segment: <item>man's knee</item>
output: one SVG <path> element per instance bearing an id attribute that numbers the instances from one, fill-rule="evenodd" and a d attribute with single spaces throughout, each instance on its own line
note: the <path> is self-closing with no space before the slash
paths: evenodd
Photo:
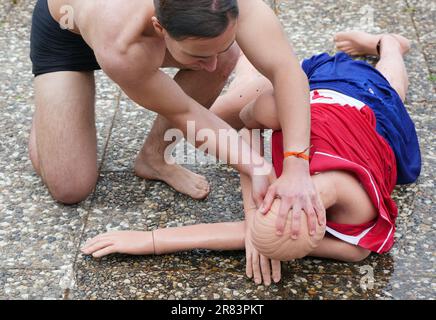
<path id="1" fill-rule="evenodd" d="M 29 142 L 28 149 L 28 154 L 31 161 L 31 163 L 37 175 L 41 176 L 39 161 L 35 147 L 31 142 Z"/>
<path id="2" fill-rule="evenodd" d="M 90 171 L 80 173 L 74 176 L 61 175 L 57 174 L 56 176 L 45 175 L 44 179 L 52 197 L 57 201 L 69 205 L 76 204 L 86 199 L 94 190 L 98 177 L 97 170 L 88 170 Z"/>
<path id="3" fill-rule="evenodd" d="M 251 236 L 254 247 L 263 255 L 271 259 L 283 261 L 287 261 L 304 257 L 314 250 L 319 244 L 323 238 L 325 233 L 325 228 L 320 227 L 317 223 L 317 229 L 314 235 L 310 237 L 308 229 L 306 216 L 303 212 L 300 222 L 301 224 L 298 239 L 295 240 L 290 237 L 290 231 L 292 220 L 292 213 L 289 214 L 284 234 L 283 236 L 276 235 L 276 221 L 280 204 L 280 200 L 276 200 L 271 209 L 265 216 L 257 212 L 252 220 L 251 229 Z"/>

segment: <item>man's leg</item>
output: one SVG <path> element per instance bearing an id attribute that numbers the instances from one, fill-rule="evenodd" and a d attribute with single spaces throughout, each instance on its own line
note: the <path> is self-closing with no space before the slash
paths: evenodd
<path id="1" fill-rule="evenodd" d="M 35 102 L 36 106 L 34 115 L 29 144 L 29 154 L 35 170 L 42 178 L 54 199 L 66 204 L 72 204 L 77 203 L 87 198 L 94 188 L 98 177 L 97 168 L 96 134 L 94 110 L 95 94 L 94 72 L 55 72 L 37 76 L 34 81 L 35 95 Z"/>
<path id="2" fill-rule="evenodd" d="M 141 151 L 138 155 L 135 164 L 135 171 L 137 175 L 146 179 L 161 180 L 165 182 L 178 191 L 188 195 L 196 199 L 203 199 L 209 194 L 209 185 L 204 177 L 196 174 L 179 165 L 167 164 L 164 159 L 164 151 L 171 142 L 166 142 L 163 138 L 166 131 L 172 128 L 171 124 L 163 116 L 158 116 L 154 123 Z M 181 70 L 176 75 L 175 80 L 187 94 L 193 98 L 203 106 L 210 108 L 223 89 L 229 76 L 236 65 L 239 54 L 239 49 L 236 45 L 226 53 L 219 57 L 216 71 L 211 73 L 204 71 Z"/>
<path id="3" fill-rule="evenodd" d="M 350 32 L 341 32 L 336 35 L 334 40 L 338 49 L 354 56 L 374 55 L 378 55 L 377 48 L 377 44 L 380 43 L 380 59 L 376 67 L 385 77 L 397 92 L 404 102 L 406 95 L 409 83 L 406 69 L 403 57 L 410 49 L 410 41 L 402 36 L 395 34 L 373 35 L 368 33 L 356 31 Z"/>
<path id="4" fill-rule="evenodd" d="M 210 109 L 213 112 L 222 119 L 231 125 L 235 129 L 241 129 L 244 125 L 240 118 L 240 113 L 243 108 L 257 99 L 261 95 L 267 91 L 272 91 L 273 89 L 271 82 L 268 79 L 258 72 L 245 56 L 241 53 L 240 57 L 235 69 L 235 76 L 233 81 L 232 81 L 226 94 L 222 95 L 218 98 Z"/>

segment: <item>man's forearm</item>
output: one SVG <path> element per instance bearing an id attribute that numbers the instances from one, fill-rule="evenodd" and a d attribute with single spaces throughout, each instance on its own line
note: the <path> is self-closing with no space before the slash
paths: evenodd
<path id="1" fill-rule="evenodd" d="M 302 151 L 309 147 L 310 139 L 310 105 L 309 86 L 307 78 L 304 72 L 298 67 L 298 73 L 287 70 L 283 70 L 277 73 L 273 83 L 278 113 L 278 117 L 280 122 L 283 134 L 283 145 L 284 151 Z"/>
<path id="2" fill-rule="evenodd" d="M 202 150 L 207 148 L 208 153 L 223 161 L 236 169 L 240 172 L 250 177 L 256 174 L 262 174 L 266 175 L 270 173 L 272 167 L 256 150 L 252 149 L 248 143 L 242 139 L 236 130 L 231 127 L 224 121 L 206 109 L 195 108 L 195 110 L 188 113 L 177 118 L 174 124 L 184 132 L 185 138 L 188 134 L 187 124 L 190 122 L 195 125 L 195 141 L 187 141 L 197 147 L 202 146 Z M 206 142 L 202 139 L 197 139 L 199 133 L 204 134 L 205 130 L 212 134 L 206 135 Z"/>

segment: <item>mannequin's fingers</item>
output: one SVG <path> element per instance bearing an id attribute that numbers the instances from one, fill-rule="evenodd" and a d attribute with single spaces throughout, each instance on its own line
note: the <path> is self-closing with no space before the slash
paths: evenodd
<path id="1" fill-rule="evenodd" d="M 267 258 L 263 256 L 261 256 L 260 259 L 260 263 L 263 280 L 264 284 L 268 287 L 271 283 L 271 271 L 270 260 Z"/>
<path id="2" fill-rule="evenodd" d="M 94 258 L 100 258 L 102 257 L 116 252 L 115 246 L 111 245 L 95 252 L 92 254 Z"/>
<path id="3" fill-rule="evenodd" d="M 82 252 L 86 254 L 92 254 L 97 251 L 114 244 L 110 241 L 106 241 L 102 240 L 102 241 L 97 242 L 90 246 L 82 248 Z"/>

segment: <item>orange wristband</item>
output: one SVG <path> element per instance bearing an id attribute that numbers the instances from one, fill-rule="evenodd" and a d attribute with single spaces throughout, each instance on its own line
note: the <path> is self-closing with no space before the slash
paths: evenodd
<path id="1" fill-rule="evenodd" d="M 309 161 L 309 156 L 304 153 L 312 147 L 312 146 L 307 147 L 304 151 L 298 152 L 284 152 L 284 158 L 293 157 L 291 156 L 303 159 Z"/>

